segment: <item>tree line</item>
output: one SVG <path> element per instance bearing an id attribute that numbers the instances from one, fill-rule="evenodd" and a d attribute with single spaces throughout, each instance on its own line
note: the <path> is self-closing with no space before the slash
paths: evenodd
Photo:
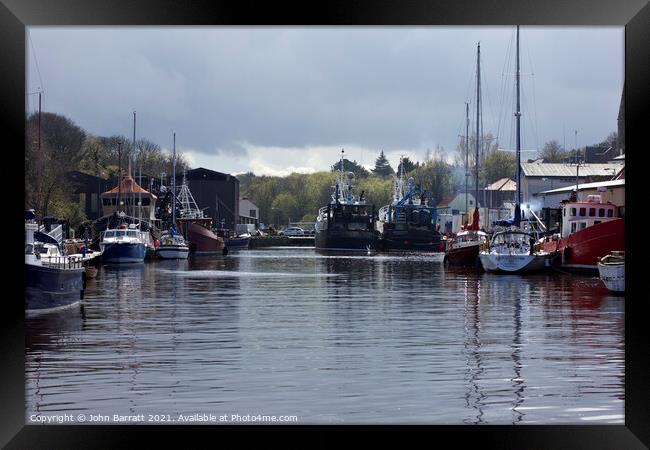
<path id="1" fill-rule="evenodd" d="M 106 179 L 117 176 L 120 166 L 124 174 L 131 159 L 134 168 L 142 167 L 142 173 L 154 176 L 172 172 L 171 154 L 163 151 L 159 145 L 145 138 L 136 140 L 134 148 L 132 140 L 123 135 L 99 136 L 88 133 L 68 118 L 58 114 L 45 112 L 40 115 L 40 145 L 39 140 L 39 114 L 35 113 L 26 116 L 25 189 L 25 207 L 35 209 L 40 217 L 52 215 L 76 225 L 86 220 L 84 208 L 72 194 L 75 187 L 65 176 L 69 171 L 77 171 Z M 343 158 L 343 172 L 353 172 L 357 193 L 364 191 L 367 204 L 374 204 L 377 209 L 392 202 L 395 176 L 403 172 L 432 195 L 436 204 L 454 194 L 464 191 L 467 172 L 469 192 L 475 190 L 476 136 L 471 136 L 468 143 L 463 137 L 458 142 L 455 154 L 450 159 L 442 146 L 428 151 L 422 161 L 413 161 L 406 156 L 394 170 L 384 152 L 380 150 L 372 169 L 368 170 L 357 162 Z M 341 160 L 332 163 L 329 170 L 309 174 L 293 173 L 287 176 L 258 176 L 251 172 L 237 175 L 240 182 L 240 196 L 247 197 L 260 208 L 260 221 L 268 225 L 281 225 L 297 221 L 314 222 L 318 209 L 330 202 L 337 171 L 341 169 Z M 516 155 L 512 152 L 501 151 L 492 135 L 488 133 L 480 139 L 479 158 L 479 189 L 502 178 L 515 178 Z M 565 150 L 553 139 L 546 143 L 537 156 L 547 162 L 563 162 L 578 154 L 577 149 Z M 610 133 L 604 141 L 595 145 L 603 147 L 616 145 L 616 133 Z M 189 169 L 186 158 L 177 151 L 177 170 Z"/>
<path id="2" fill-rule="evenodd" d="M 35 209 L 38 217 L 54 216 L 60 219 L 69 220 L 74 227 L 86 220 L 84 208 L 72 194 L 76 187 L 65 175 L 73 170 L 106 179 L 117 176 L 120 168 L 125 175 L 130 160 L 135 168 L 142 167 L 142 173 L 156 176 L 163 172 L 172 174 L 172 155 L 163 151 L 159 145 L 145 138 L 137 139 L 134 146 L 132 140 L 123 135 L 101 136 L 94 135 L 84 130 L 70 119 L 60 114 L 44 112 L 39 116 L 38 112 L 26 116 L 25 177 L 25 209 Z M 177 151 L 177 171 L 189 168 L 186 158 Z"/>

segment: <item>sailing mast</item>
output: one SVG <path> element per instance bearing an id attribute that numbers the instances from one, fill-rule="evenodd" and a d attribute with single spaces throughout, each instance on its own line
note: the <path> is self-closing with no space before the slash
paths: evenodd
<path id="1" fill-rule="evenodd" d="M 175 186 L 176 155 L 175 144 L 175 132 L 173 132 L 173 165 L 172 188 L 172 222 L 171 229 L 175 230 L 175 223 L 176 225 L 175 218 L 176 203 Z"/>
<path id="2" fill-rule="evenodd" d="M 516 162 L 517 166 L 516 171 L 516 177 L 517 193 L 514 217 L 514 222 L 516 226 L 520 226 L 521 214 L 520 210 L 521 194 L 520 172 L 521 170 L 520 151 L 520 119 L 521 115 L 520 106 L 520 71 L 519 48 L 519 27 L 517 24 L 516 33 L 516 110 L 515 114 L 516 120 Z"/>
<path id="3" fill-rule="evenodd" d="M 478 209 L 479 185 L 479 154 L 480 138 L 479 129 L 480 121 L 479 117 L 480 113 L 480 48 L 480 41 L 477 45 L 477 91 L 476 114 L 476 145 L 475 178 L 475 208 Z"/>
<path id="4" fill-rule="evenodd" d="M 466 205 L 465 211 L 468 215 L 469 211 L 468 206 L 468 188 L 469 166 L 469 134 L 468 136 L 469 130 L 469 102 L 465 102 L 466 106 L 466 128 L 465 151 L 465 157 L 466 155 L 465 162 L 465 207 Z"/>
<path id="5" fill-rule="evenodd" d="M 121 144 L 122 144 L 121 139 L 118 143 L 118 191 L 117 204 L 117 208 L 118 216 L 121 211 Z"/>

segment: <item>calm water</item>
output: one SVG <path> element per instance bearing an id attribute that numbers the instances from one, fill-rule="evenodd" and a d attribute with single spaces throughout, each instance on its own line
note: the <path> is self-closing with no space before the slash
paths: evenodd
<path id="1" fill-rule="evenodd" d="M 480 274 L 470 270 L 445 270 L 440 257 L 392 256 L 321 256 L 311 248 L 276 248 L 237 252 L 226 257 L 102 266 L 97 279 L 89 281 L 82 307 L 27 319 L 26 362 L 27 424 L 31 415 L 80 414 L 123 415 L 163 415 L 175 420 L 179 414 L 293 415 L 299 423 L 366 423 L 501 424 L 522 423 L 623 424 L 624 414 L 624 298 L 610 295 L 597 278 L 554 274 L 524 276 Z"/>

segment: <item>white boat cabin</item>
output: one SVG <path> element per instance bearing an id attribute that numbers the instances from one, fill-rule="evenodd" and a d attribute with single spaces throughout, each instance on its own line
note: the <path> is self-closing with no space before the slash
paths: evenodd
<path id="1" fill-rule="evenodd" d="M 562 237 L 566 237 L 572 233 L 603 222 L 614 220 L 619 218 L 617 208 L 617 206 L 609 202 L 603 202 L 600 195 L 589 195 L 586 202 L 568 202 L 564 204 L 562 215 Z"/>

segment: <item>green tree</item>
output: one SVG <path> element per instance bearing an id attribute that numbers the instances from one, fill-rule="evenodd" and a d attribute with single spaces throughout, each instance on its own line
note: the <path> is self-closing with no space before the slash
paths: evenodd
<path id="1" fill-rule="evenodd" d="M 372 170 L 373 174 L 377 176 L 384 177 L 392 175 L 395 173 L 384 153 L 382 150 L 376 160 L 374 169 Z"/>
<path id="2" fill-rule="evenodd" d="M 516 171 L 516 157 L 514 153 L 505 151 L 493 151 L 488 154 L 483 166 L 484 178 L 484 184 L 488 184 L 503 178 L 514 178 Z"/>
<path id="3" fill-rule="evenodd" d="M 368 176 L 369 172 L 362 166 L 355 161 L 351 161 L 343 157 L 343 172 L 352 172 L 356 175 L 354 176 L 359 178 Z M 331 172 L 338 172 L 341 168 L 341 164 L 340 160 L 331 166 Z"/>
<path id="4" fill-rule="evenodd" d="M 560 145 L 557 140 L 553 140 L 546 142 L 542 150 L 538 154 L 538 158 L 543 158 L 545 163 L 561 163 L 567 158 L 568 154 Z"/>
<path id="5" fill-rule="evenodd" d="M 418 167 L 419 167 L 419 162 L 414 163 L 407 157 L 403 157 L 398 165 L 397 173 L 400 174 L 402 170 L 402 165 L 404 168 L 404 174 L 408 174 L 413 171 Z"/>
<path id="6" fill-rule="evenodd" d="M 431 155 L 428 160 L 414 171 L 413 175 L 415 182 L 432 195 L 436 203 L 448 195 L 453 191 L 453 166 L 448 162 L 442 149 L 439 149 Z"/>
<path id="7" fill-rule="evenodd" d="M 59 194 L 71 191 L 70 186 L 65 180 L 65 175 L 68 171 L 77 170 L 84 155 L 83 151 L 86 132 L 68 118 L 54 113 L 45 112 L 41 114 L 41 152 L 38 151 L 38 113 L 28 116 L 26 125 L 28 138 L 26 153 L 30 155 L 30 159 L 26 161 L 25 173 L 34 174 L 36 178 L 34 184 L 27 184 L 26 188 L 34 189 L 33 194 L 25 196 L 32 202 L 29 206 L 35 208 L 42 217 L 50 214 L 49 208 L 51 200 Z"/>

